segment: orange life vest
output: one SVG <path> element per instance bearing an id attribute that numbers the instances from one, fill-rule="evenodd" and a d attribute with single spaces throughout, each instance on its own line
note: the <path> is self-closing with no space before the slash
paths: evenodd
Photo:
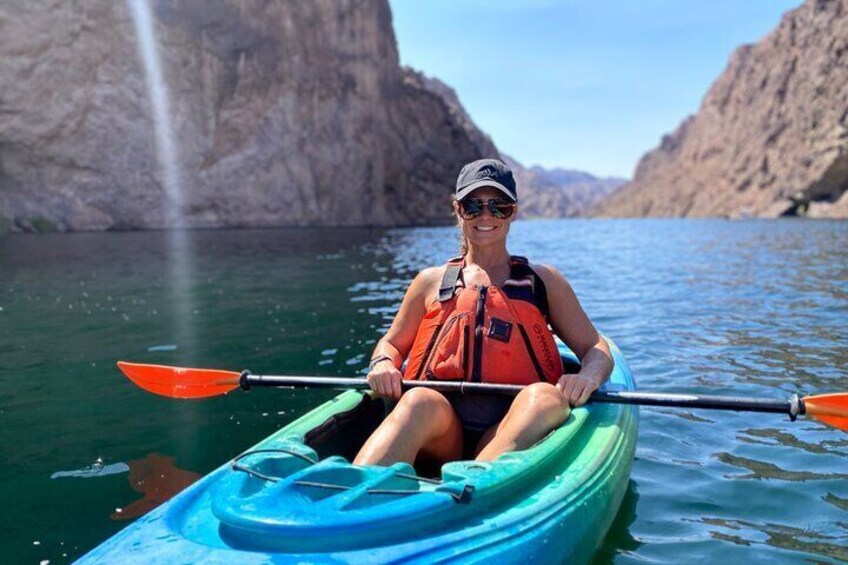
<path id="1" fill-rule="evenodd" d="M 464 380 L 478 382 L 525 384 L 542 381 L 556 383 L 563 372 L 563 365 L 547 320 L 547 298 L 543 282 L 530 267 L 527 258 L 512 256 L 510 277 L 501 288 L 483 285 L 459 286 L 464 265 L 464 258 L 456 258 L 447 263 L 439 292 L 439 300 L 427 310 L 417 332 L 404 373 L 406 379 Z"/>

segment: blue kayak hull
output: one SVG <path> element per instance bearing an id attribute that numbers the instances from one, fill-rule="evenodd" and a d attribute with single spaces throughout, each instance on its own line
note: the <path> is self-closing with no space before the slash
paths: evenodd
<path id="1" fill-rule="evenodd" d="M 493 463 L 458 461 L 443 465 L 439 484 L 416 477 L 414 468 L 403 463 L 388 467 L 353 467 L 343 457 L 322 455 L 313 448 L 316 432 L 376 401 L 368 394 L 349 390 L 263 440 L 237 462 L 256 474 L 236 470 L 230 461 L 83 556 L 78 563 L 381 563 L 486 562 L 583 563 L 591 560 L 616 515 L 628 485 L 638 426 L 638 409 L 633 406 L 596 404 L 575 409 L 567 422 L 530 450 L 505 454 Z M 616 366 L 607 387 L 614 390 L 634 390 L 633 376 L 620 352 L 612 343 Z M 562 356 L 573 359 L 572 353 L 560 345 Z"/>

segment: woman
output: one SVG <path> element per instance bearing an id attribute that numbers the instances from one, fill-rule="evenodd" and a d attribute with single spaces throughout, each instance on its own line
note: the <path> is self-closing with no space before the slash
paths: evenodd
<path id="1" fill-rule="evenodd" d="M 528 448 L 566 420 L 571 406 L 580 406 L 609 376 L 613 365 L 609 347 L 590 322 L 565 278 L 552 267 L 529 263 L 523 258 L 510 256 L 506 246 L 507 235 L 517 209 L 517 191 L 512 173 L 503 162 L 487 158 L 465 165 L 458 178 L 453 206 L 463 237 L 462 256 L 443 266 L 427 268 L 415 277 L 388 332 L 375 347 L 367 380 L 374 393 L 399 402 L 361 449 L 353 463 L 385 465 L 426 459 L 439 465 L 472 452 L 477 460 L 490 461 L 505 452 Z M 407 356 L 406 378 L 510 382 L 527 385 L 515 398 L 444 395 L 431 389 L 415 388 L 401 393 L 401 367 Z M 548 324 L 582 361 L 578 374 L 564 374 Z"/>

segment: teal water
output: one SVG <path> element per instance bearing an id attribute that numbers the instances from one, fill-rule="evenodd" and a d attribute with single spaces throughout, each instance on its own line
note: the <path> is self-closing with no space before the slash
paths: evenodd
<path id="1" fill-rule="evenodd" d="M 129 522 L 114 519 L 142 495 L 133 489 L 120 464 L 159 454 L 174 457 L 177 468 L 204 474 L 329 397 L 333 392 L 261 390 L 202 401 L 179 402 L 146 394 L 121 377 L 113 363 L 119 359 L 286 374 L 360 375 L 373 345 L 390 320 L 411 277 L 423 266 L 440 263 L 456 252 L 457 240 L 452 227 L 396 230 L 191 231 L 175 252 L 168 234 L 155 232 L 0 237 L 0 500 L 0 546 L 5 563 L 68 563 Z M 514 224 L 510 250 L 556 266 L 567 275 L 595 324 L 621 346 L 642 389 L 666 392 L 716 393 L 776 398 L 848 389 L 848 222 L 539 220 Z M 848 435 L 809 421 L 790 422 L 782 416 L 643 408 L 636 460 L 627 497 L 596 561 L 622 563 L 736 562 L 781 563 L 848 561 Z M 50 475 L 84 469 L 97 461 L 116 472 L 83 477 Z"/>

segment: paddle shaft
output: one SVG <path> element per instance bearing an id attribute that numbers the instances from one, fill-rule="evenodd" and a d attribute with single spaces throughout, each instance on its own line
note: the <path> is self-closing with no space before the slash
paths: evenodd
<path id="1" fill-rule="evenodd" d="M 654 406 L 694 408 L 788 414 L 793 420 L 798 416 L 806 413 L 804 402 L 796 395 L 787 401 L 711 395 L 698 395 L 636 392 L 628 391 L 595 391 L 590 398 L 591 402 Z M 239 386 L 246 391 L 255 386 L 282 387 L 293 387 L 370 389 L 368 383 L 362 378 L 254 375 L 244 371 L 240 377 Z M 515 395 L 523 389 L 522 385 L 495 384 L 458 381 L 417 381 L 405 380 L 401 383 L 404 389 L 420 387 L 433 389 L 442 392 L 451 392 L 463 394 L 488 394 Z"/>

